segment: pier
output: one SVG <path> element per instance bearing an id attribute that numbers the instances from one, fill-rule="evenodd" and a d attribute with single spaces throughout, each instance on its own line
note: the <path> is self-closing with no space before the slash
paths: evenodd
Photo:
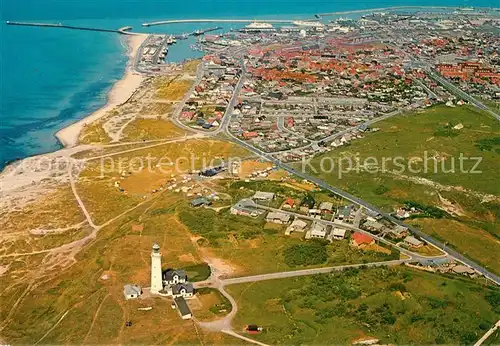
<path id="1" fill-rule="evenodd" d="M 250 23 L 254 22 L 269 23 L 286 23 L 291 24 L 295 20 L 265 20 L 243 19 L 187 19 L 183 20 L 171 20 L 143 23 L 142 26 L 144 27 L 173 24 L 180 23 L 207 23 L 211 22 L 230 23 Z"/>
<path id="2" fill-rule="evenodd" d="M 222 27 L 217 27 L 219 26 L 211 28 L 206 29 L 202 29 L 196 30 L 189 34 L 195 36 L 199 36 L 204 34 L 210 32 L 222 29 Z"/>
<path id="3" fill-rule="evenodd" d="M 87 27 L 73 26 L 69 25 L 65 25 L 61 23 L 46 23 L 24 22 L 17 22 L 7 21 L 6 23 L 7 25 L 22 26 L 40 27 L 55 28 L 78 30 L 92 31 L 103 32 L 115 33 L 129 35 L 138 35 L 138 33 L 131 32 L 132 27 L 128 26 L 117 29 L 118 30 L 99 28 Z"/>

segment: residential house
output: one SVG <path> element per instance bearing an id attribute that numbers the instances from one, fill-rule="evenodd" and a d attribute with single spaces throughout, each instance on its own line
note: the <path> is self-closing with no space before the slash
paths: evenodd
<path id="1" fill-rule="evenodd" d="M 351 238 L 351 242 L 353 246 L 359 247 L 368 246 L 374 244 L 374 238 L 364 233 L 359 232 L 355 232 L 352 236 Z"/>
<path id="2" fill-rule="evenodd" d="M 327 231 L 327 227 L 323 224 L 318 222 L 314 222 L 312 227 L 311 228 L 310 233 L 310 237 L 313 238 L 318 238 L 322 239 L 326 237 Z"/>
<path id="3" fill-rule="evenodd" d="M 285 213 L 277 212 L 269 212 L 266 218 L 266 221 L 278 224 L 284 224 L 288 223 L 290 219 L 290 215 Z"/>
<path id="4" fill-rule="evenodd" d="M 347 230 L 339 228 L 334 228 L 330 233 L 327 238 L 327 241 L 328 239 L 331 243 L 334 240 L 340 240 L 344 239 L 346 234 Z"/>
<path id="5" fill-rule="evenodd" d="M 409 234 L 408 229 L 409 228 L 399 225 L 395 225 L 397 226 L 390 231 L 392 237 L 397 238 L 401 238 L 408 235 Z"/>
<path id="6" fill-rule="evenodd" d="M 457 265 L 453 267 L 452 270 L 454 273 L 469 276 L 475 276 L 476 272 L 475 270 L 467 266 L 463 265 Z"/>
<path id="7" fill-rule="evenodd" d="M 184 270 L 179 270 L 169 269 L 163 272 L 163 279 L 164 285 L 172 285 L 181 283 L 185 283 L 187 280 L 187 276 Z"/>
<path id="8" fill-rule="evenodd" d="M 293 232 L 303 232 L 305 229 L 307 225 L 308 224 L 304 221 L 299 219 L 295 219 L 290 226 L 286 229 L 285 234 L 285 235 L 289 235 Z"/>
<path id="9" fill-rule="evenodd" d="M 310 195 L 306 195 L 302 200 L 300 204 L 300 211 L 305 212 L 307 213 L 310 209 L 314 208 L 315 202 L 314 198 Z"/>
<path id="10" fill-rule="evenodd" d="M 352 205 L 347 205 L 349 206 L 343 206 L 338 208 L 336 217 L 341 220 L 345 220 L 346 222 L 349 218 L 350 219 L 352 209 Z"/>
<path id="11" fill-rule="evenodd" d="M 124 292 L 125 299 L 129 300 L 130 299 L 135 299 L 139 297 L 142 293 L 142 291 L 141 287 L 137 285 L 127 284 L 125 286 L 124 284 L 124 289 L 123 294 Z"/>
<path id="12" fill-rule="evenodd" d="M 364 229 L 368 230 L 375 233 L 380 233 L 385 227 L 386 226 L 381 223 L 377 222 L 377 221 L 376 221 L 369 220 L 365 221 L 363 225 L 362 225 Z"/>
<path id="13" fill-rule="evenodd" d="M 410 247 L 415 248 L 419 248 L 423 246 L 424 244 L 423 242 L 419 240 L 414 237 L 409 235 L 404 240 L 404 244 Z"/>
<path id="14" fill-rule="evenodd" d="M 333 209 L 333 203 L 331 202 L 322 202 L 319 207 L 319 209 L 322 211 L 320 212 L 331 214 Z"/>
<path id="15" fill-rule="evenodd" d="M 263 211 L 253 208 L 244 206 L 244 205 L 237 204 L 233 206 L 232 206 L 230 210 L 230 213 L 234 215 L 238 215 L 256 217 L 263 213 Z"/>
<path id="16" fill-rule="evenodd" d="M 174 301 L 175 305 L 182 319 L 188 319 L 192 318 L 192 313 L 184 298 L 182 297 L 178 297 L 174 299 Z"/>
<path id="17" fill-rule="evenodd" d="M 399 219 L 404 219 L 410 217 L 410 213 L 405 209 L 403 208 L 399 208 L 396 212 L 395 216 Z"/>
<path id="18" fill-rule="evenodd" d="M 322 212 L 321 209 L 309 209 L 308 212 L 309 215 L 312 216 L 321 216 Z"/>
<path id="19" fill-rule="evenodd" d="M 187 298 L 192 297 L 194 293 L 194 289 L 192 284 L 190 283 L 184 283 L 180 284 L 175 284 L 171 286 L 171 295 L 175 298 L 180 297 Z"/>
<path id="20" fill-rule="evenodd" d="M 256 132 L 243 132 L 243 134 L 242 134 L 245 140 L 246 139 L 251 139 L 257 137 L 258 137 L 258 133 Z"/>
<path id="21" fill-rule="evenodd" d="M 253 196 L 252 198 L 256 200 L 272 200 L 275 198 L 275 194 L 271 192 L 267 192 L 257 191 Z"/>
<path id="22" fill-rule="evenodd" d="M 282 207 L 287 209 L 291 209 L 295 207 L 295 200 L 292 198 L 287 198 Z"/>

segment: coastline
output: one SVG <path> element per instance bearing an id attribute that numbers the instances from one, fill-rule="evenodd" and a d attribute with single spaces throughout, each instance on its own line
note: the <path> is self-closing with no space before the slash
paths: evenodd
<path id="1" fill-rule="evenodd" d="M 145 77 L 133 70 L 133 63 L 139 48 L 149 35 L 145 34 L 138 34 L 136 35 L 127 35 L 126 40 L 128 47 L 128 57 L 129 57 L 123 78 L 116 82 L 112 87 L 107 96 L 107 102 L 105 105 L 86 117 L 58 131 L 55 136 L 64 147 L 72 147 L 77 145 L 79 136 L 84 126 L 93 122 L 99 119 L 114 108 L 119 105 L 127 101 L 139 86 Z"/>

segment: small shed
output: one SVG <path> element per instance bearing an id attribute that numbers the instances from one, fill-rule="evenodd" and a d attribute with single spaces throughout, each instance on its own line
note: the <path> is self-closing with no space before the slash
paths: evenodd
<path id="1" fill-rule="evenodd" d="M 408 236 L 404 239 L 404 243 L 408 246 L 416 248 L 418 248 L 424 245 L 425 244 L 421 241 L 412 236 Z"/>
<path id="2" fill-rule="evenodd" d="M 191 201 L 191 206 L 195 207 L 199 207 L 207 205 L 210 205 L 211 203 L 208 199 L 203 197 L 199 197 Z"/>
<path id="3" fill-rule="evenodd" d="M 137 285 L 127 284 L 125 285 L 124 286 L 124 293 L 125 299 L 129 300 L 130 299 L 135 299 L 139 297 L 142 294 L 142 290 L 140 286 Z"/>
<path id="4" fill-rule="evenodd" d="M 275 196 L 275 194 L 271 192 L 266 192 L 258 191 L 254 194 L 253 199 L 260 200 L 273 200 Z"/>
<path id="5" fill-rule="evenodd" d="M 180 315 L 182 319 L 186 320 L 192 318 L 192 313 L 188 305 L 183 297 L 178 297 L 174 299 L 174 302 Z"/>

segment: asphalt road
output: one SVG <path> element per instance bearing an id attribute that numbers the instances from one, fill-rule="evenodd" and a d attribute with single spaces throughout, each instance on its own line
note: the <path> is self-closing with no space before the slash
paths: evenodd
<path id="1" fill-rule="evenodd" d="M 498 114 L 478 100 L 457 87 L 452 83 L 447 80 L 436 73 L 429 68 L 429 75 L 436 81 L 442 85 L 450 91 L 456 95 L 463 98 L 480 109 L 486 112 L 495 118 L 500 121 L 500 115 Z"/>

